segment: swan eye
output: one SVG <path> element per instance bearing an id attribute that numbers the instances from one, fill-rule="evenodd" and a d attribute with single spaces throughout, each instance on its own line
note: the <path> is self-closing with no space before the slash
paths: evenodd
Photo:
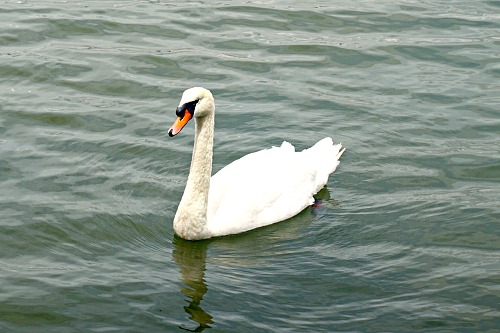
<path id="1" fill-rule="evenodd" d="M 193 117 L 195 110 L 196 106 L 199 101 L 200 100 L 194 100 L 196 101 L 189 102 L 184 104 L 180 106 L 176 109 L 176 115 L 182 119 L 183 119 L 186 111 L 188 111 Z"/>

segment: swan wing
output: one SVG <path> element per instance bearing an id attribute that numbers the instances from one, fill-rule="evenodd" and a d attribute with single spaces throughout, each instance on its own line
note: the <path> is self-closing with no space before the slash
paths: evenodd
<path id="1" fill-rule="evenodd" d="M 339 163 L 338 159 L 343 152 L 341 145 L 334 145 L 331 138 L 325 138 L 312 147 L 301 152 L 296 152 L 293 146 L 286 141 L 279 147 L 275 147 L 249 154 L 233 162 L 211 177 L 207 212 L 208 228 L 214 236 L 219 236 L 238 233 L 267 225 L 287 219 L 295 215 L 314 202 L 313 196 L 326 184 L 329 174 L 333 172 Z"/>

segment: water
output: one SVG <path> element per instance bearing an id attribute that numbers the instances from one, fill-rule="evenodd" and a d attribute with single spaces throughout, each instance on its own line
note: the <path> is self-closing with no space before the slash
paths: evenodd
<path id="1" fill-rule="evenodd" d="M 5 332 L 179 332 L 186 330 L 226 332 L 492 332 L 500 330 L 500 194 L 500 130 L 499 105 L 500 6 L 498 1 L 452 1 L 359 2 L 327 1 L 292 3 L 285 1 L 237 2 L 198 1 L 181 4 L 161 1 L 3 1 L 0 11 L 0 248 L 0 331 Z M 214 170 L 245 154 L 290 140 L 300 150 L 328 135 L 348 147 L 341 164 L 320 195 L 324 200 L 320 208 L 308 208 L 292 220 L 236 236 L 200 242 L 187 242 L 175 237 L 171 223 L 185 184 L 193 139 L 193 124 L 172 140 L 166 135 L 183 89 L 197 85 L 206 86 L 215 94 L 217 108 Z"/>

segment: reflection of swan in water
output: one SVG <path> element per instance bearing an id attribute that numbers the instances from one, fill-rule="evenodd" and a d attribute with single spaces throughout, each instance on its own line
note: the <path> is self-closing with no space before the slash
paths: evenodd
<path id="1" fill-rule="evenodd" d="M 205 279 L 207 249 L 210 245 L 212 255 L 209 261 L 219 267 L 238 269 L 244 267 L 266 267 L 268 259 L 275 257 L 277 253 L 283 253 L 283 246 L 301 238 L 304 234 L 304 230 L 312 221 L 312 217 L 322 210 L 321 205 L 335 205 L 326 186 L 315 195 L 316 203 L 291 219 L 285 226 L 272 225 L 264 229 L 257 229 L 244 234 L 213 240 L 205 240 L 197 242 L 186 241 L 175 235 L 173 241 L 173 259 L 178 265 L 182 283 L 181 291 L 186 297 L 187 304 L 184 308 L 190 319 L 198 326 L 194 328 L 179 326 L 181 329 L 194 332 L 201 332 L 214 323 L 212 316 L 202 308 L 201 303 L 208 289 Z M 259 238 L 259 242 L 254 241 Z"/>
<path id="2" fill-rule="evenodd" d="M 190 315 L 190 319 L 198 324 L 198 328 L 192 329 L 180 326 L 180 328 L 190 331 L 197 332 L 201 332 L 206 328 L 210 328 L 209 324 L 213 324 L 212 317 L 202 309 L 200 304 L 204 295 L 208 289 L 204 279 L 206 262 L 206 253 L 208 242 L 204 241 L 194 243 L 183 240 L 176 236 L 173 241 L 174 247 L 173 254 L 173 258 L 179 266 L 179 270 L 182 276 L 182 281 L 185 286 L 180 289 L 187 298 L 188 305 L 184 306 L 185 311 Z"/>

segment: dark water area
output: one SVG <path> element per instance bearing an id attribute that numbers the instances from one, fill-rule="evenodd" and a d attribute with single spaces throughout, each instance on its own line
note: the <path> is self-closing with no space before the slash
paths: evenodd
<path id="1" fill-rule="evenodd" d="M 0 295 L 0 332 L 181 332 L 187 330 L 214 332 L 497 332 L 500 328 L 500 112 L 500 1 L 313 2 L 293 3 L 282 1 L 236 2 L 201 1 L 181 3 L 160 1 L 3 1 L 0 7 Z M 167 133 L 183 90 L 192 86 L 203 86 L 213 91 L 217 103 L 214 172 L 247 153 L 289 142 L 301 151 L 327 135 L 347 148 L 339 167 L 320 194 L 321 206 L 308 208 L 288 221 L 239 235 L 191 243 L 174 236 L 172 221 L 188 175 L 194 132 L 192 124 L 172 140 Z"/>

